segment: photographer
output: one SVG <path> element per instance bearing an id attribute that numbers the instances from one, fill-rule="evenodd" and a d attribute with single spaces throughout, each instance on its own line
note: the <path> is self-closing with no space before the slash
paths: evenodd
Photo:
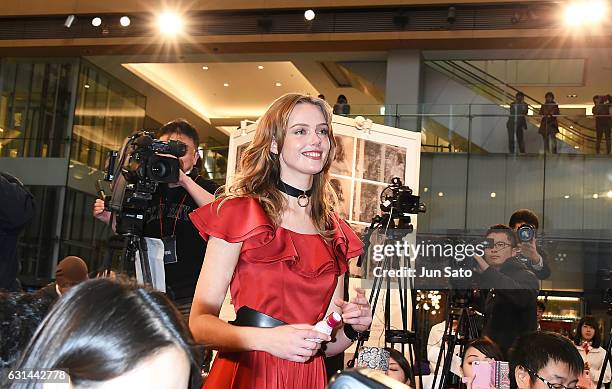
<path id="1" fill-rule="evenodd" d="M 477 267 L 475 271 L 480 273 L 478 284 L 480 289 L 490 289 L 485 302 L 485 324 L 482 335 L 489 337 L 499 345 L 505 356 L 514 340 L 521 335 L 537 329 L 536 316 L 536 304 L 538 292 L 538 281 L 534 274 L 516 256 L 518 252 L 516 236 L 512 230 L 506 225 L 494 225 L 487 230 L 486 238 L 492 240 L 492 247 L 484 249 L 484 257 L 474 256 Z"/>
<path id="2" fill-rule="evenodd" d="M 539 227 L 539 222 L 538 218 L 534 212 L 528 209 L 519 209 L 512 214 L 509 221 L 509 225 L 518 235 L 520 256 L 524 261 L 530 270 L 535 274 L 538 279 L 542 280 L 546 279 L 550 276 L 551 272 L 547 262 L 547 254 L 542 248 L 538 248 L 536 243 L 536 233 Z M 528 234 L 518 232 L 521 227 L 525 228 L 530 226 L 532 231 L 524 231 Z M 524 240 L 531 234 L 532 238 Z"/>
<path id="3" fill-rule="evenodd" d="M 201 239 L 197 230 L 188 218 L 190 212 L 214 200 L 214 193 L 219 186 L 212 181 L 207 180 L 198 175 L 196 166 L 199 156 L 197 149 L 199 142 L 199 137 L 196 129 L 184 120 L 178 119 L 165 125 L 159 130 L 157 135 L 160 141 L 178 140 L 184 143 L 188 147 L 185 155 L 179 158 L 181 169 L 178 182 L 174 184 L 160 184 L 159 188 L 153 195 L 145 219 L 144 236 L 154 238 L 164 238 L 167 247 L 175 244 L 176 250 L 176 260 L 165 263 L 165 277 L 168 294 L 175 302 L 185 317 L 188 316 L 200 269 L 202 265 L 206 246 L 206 242 Z M 104 210 L 104 201 L 97 199 L 94 205 L 93 211 L 94 217 L 108 224 L 111 219 L 111 213 Z"/>
<path id="4" fill-rule="evenodd" d="M 20 265 L 17 256 L 17 241 L 20 234 L 35 215 L 35 203 L 34 198 L 30 192 L 25 188 L 19 179 L 7 173 L 0 172 L 0 290 L 16 291 L 20 290 L 20 286 L 17 277 Z"/>

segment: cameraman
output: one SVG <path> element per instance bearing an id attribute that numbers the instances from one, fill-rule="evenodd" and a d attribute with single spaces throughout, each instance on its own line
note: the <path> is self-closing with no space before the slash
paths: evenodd
<path id="1" fill-rule="evenodd" d="M 536 313 L 536 304 L 538 292 L 538 280 L 522 261 L 517 258 L 517 241 L 515 233 L 507 225 L 494 225 L 487 230 L 486 239 L 492 240 L 492 247 L 484 249 L 484 257 L 474 256 L 476 267 L 475 271 L 480 273 L 478 285 L 481 290 L 490 289 L 485 302 L 485 323 L 482 336 L 488 336 L 499 345 L 505 356 L 514 341 L 520 335 L 537 330 Z"/>
<path id="2" fill-rule="evenodd" d="M 157 136 L 161 141 L 178 140 L 186 144 L 187 150 L 185 155 L 179 158 L 181 169 L 178 183 L 172 184 L 161 184 L 158 190 L 154 193 L 147 212 L 144 229 L 144 236 L 154 238 L 163 238 L 167 241 L 175 241 L 176 247 L 176 261 L 164 264 L 167 291 L 183 315 L 188 317 L 192 299 L 200 270 L 202 265 L 207 242 L 200 238 L 199 233 L 188 218 L 190 212 L 214 200 L 214 193 L 219 186 L 212 181 L 200 177 L 195 166 L 199 157 L 197 149 L 199 142 L 199 137 L 196 129 L 185 120 L 178 119 L 164 125 L 158 132 Z M 104 210 L 104 200 L 97 199 L 93 208 L 93 216 L 108 224 L 111 219 L 111 213 Z"/>
<path id="3" fill-rule="evenodd" d="M 509 226 L 516 233 L 520 227 L 527 225 L 533 227 L 533 239 L 525 242 L 519 240 L 519 247 L 520 255 L 525 261 L 530 270 L 535 274 L 538 279 L 543 280 L 547 279 L 550 275 L 551 271 L 547 263 L 547 253 L 542 249 L 537 247 L 535 234 L 539 227 L 539 222 L 538 218 L 534 212 L 528 209 L 519 209 L 512 214 L 509 221 Z"/>

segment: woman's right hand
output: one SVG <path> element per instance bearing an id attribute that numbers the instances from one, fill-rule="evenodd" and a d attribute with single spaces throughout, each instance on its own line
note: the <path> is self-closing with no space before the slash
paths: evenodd
<path id="1" fill-rule="evenodd" d="M 331 340 L 331 337 L 314 329 L 314 326 L 306 324 L 296 324 L 292 325 L 286 325 L 267 330 L 267 335 L 262 340 L 262 350 L 280 358 L 295 362 L 303 363 L 307 361 L 318 353 L 322 343 L 317 343 L 306 339 L 319 339 L 326 342 Z"/>
<path id="2" fill-rule="evenodd" d="M 111 216 L 111 212 L 107 211 L 104 210 L 104 201 L 100 199 L 96 199 L 93 208 L 93 216 L 106 224 L 110 223 Z"/>

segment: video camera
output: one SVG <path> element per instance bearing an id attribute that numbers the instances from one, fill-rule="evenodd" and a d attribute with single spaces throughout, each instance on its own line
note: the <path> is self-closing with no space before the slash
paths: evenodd
<path id="1" fill-rule="evenodd" d="M 414 192 L 407 186 L 403 186 L 400 177 L 393 177 L 390 184 L 381 192 L 380 199 L 381 202 L 380 207 L 381 211 L 395 213 L 398 215 L 415 214 L 427 212 L 424 204 L 419 201 L 420 197 L 412 194 Z"/>
<path id="2" fill-rule="evenodd" d="M 178 158 L 186 154 L 187 147 L 183 142 L 172 140 L 165 142 L 155 139 L 153 133 L 143 131 L 135 134 L 128 139 L 121 152 L 110 151 L 108 161 L 108 168 L 104 180 L 112 182 L 112 195 L 105 198 L 105 208 L 113 212 L 116 221 L 115 230 L 118 234 L 129 234 L 141 236 L 143 232 L 146 211 L 150 206 L 149 202 L 161 183 L 175 183 L 179 180 L 180 168 L 180 162 Z"/>

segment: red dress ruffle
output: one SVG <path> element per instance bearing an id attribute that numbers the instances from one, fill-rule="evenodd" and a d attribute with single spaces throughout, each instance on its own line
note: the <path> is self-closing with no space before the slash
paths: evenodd
<path id="1" fill-rule="evenodd" d="M 361 254 L 364 246 L 347 224 L 336 216 L 336 228 L 333 238 L 328 242 L 318 235 L 297 233 L 281 227 L 274 227 L 264 210 L 256 199 L 245 197 L 224 201 L 220 208 L 218 200 L 200 208 L 190 214 L 190 218 L 205 240 L 213 236 L 232 243 L 243 242 L 239 258 L 230 285 L 233 304 L 236 310 L 245 305 L 290 324 L 306 323 L 313 324 L 322 319 L 328 307 L 337 283 L 337 277 L 348 270 L 348 260 Z M 297 363 L 284 360 L 263 352 L 252 351 L 239 353 L 219 353 L 204 386 L 206 388 L 324 388 L 326 384 L 326 374 L 322 356 L 317 356 L 305 363 Z"/>

